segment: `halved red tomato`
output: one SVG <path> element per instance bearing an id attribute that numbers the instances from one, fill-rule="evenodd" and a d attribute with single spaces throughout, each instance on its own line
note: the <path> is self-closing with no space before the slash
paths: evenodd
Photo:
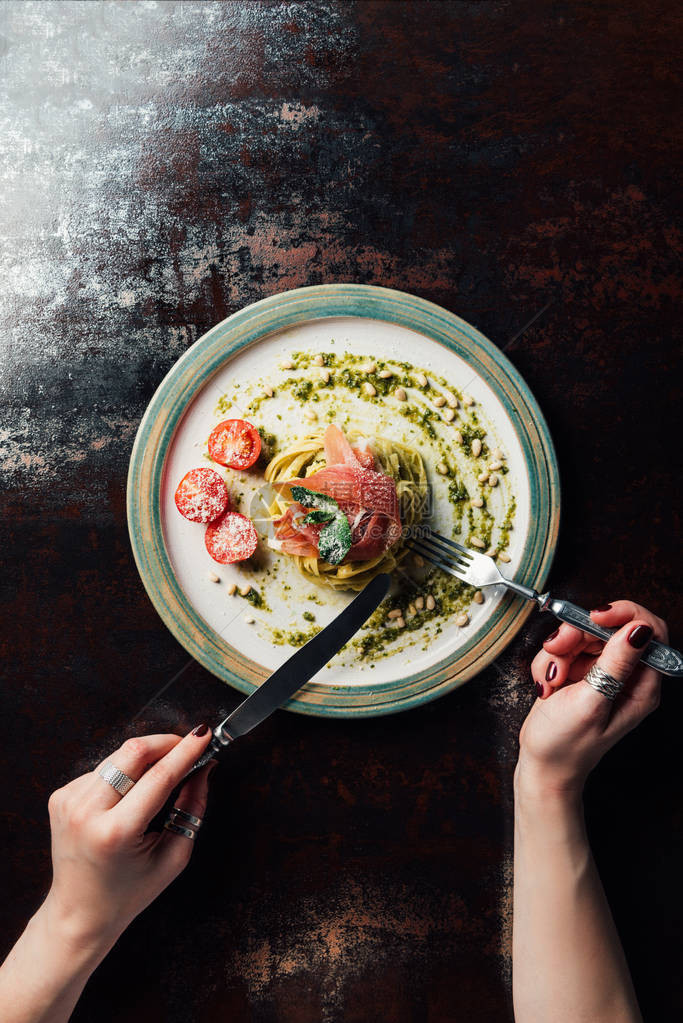
<path id="1" fill-rule="evenodd" d="M 210 468 L 198 468 L 190 471 L 183 477 L 175 493 L 175 502 L 179 512 L 188 520 L 205 524 L 213 521 L 223 514 L 228 505 L 229 497 L 225 482 L 217 472 Z"/>
<path id="2" fill-rule="evenodd" d="M 219 464 L 235 469 L 246 469 L 252 466 L 258 458 L 261 450 L 261 439 L 257 429 L 252 424 L 240 419 L 225 420 L 217 425 L 211 433 L 208 442 L 208 449 L 210 457 Z"/>
<path id="3" fill-rule="evenodd" d="M 250 519 L 238 512 L 227 511 L 220 519 L 208 526 L 205 536 L 205 543 L 207 551 L 216 562 L 227 564 L 247 559 L 255 552 L 258 542 L 257 533 Z"/>

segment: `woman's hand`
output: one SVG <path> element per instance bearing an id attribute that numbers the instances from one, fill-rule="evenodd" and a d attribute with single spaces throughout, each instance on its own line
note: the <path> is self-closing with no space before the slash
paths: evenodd
<path id="1" fill-rule="evenodd" d="M 53 883 L 42 911 L 48 914 L 52 932 L 77 950 L 105 954 L 125 928 L 188 864 L 194 843 L 190 839 L 167 831 L 146 833 L 148 825 L 207 746 L 212 734 L 206 726 L 200 726 L 182 739 L 173 733 L 130 738 L 106 760 L 137 782 L 123 797 L 98 774 L 99 767 L 53 793 L 48 803 L 52 834 Z M 199 817 L 204 814 L 211 765 L 194 775 L 181 790 L 175 805 Z"/>
<path id="2" fill-rule="evenodd" d="M 658 706 L 660 695 L 660 675 L 654 670 L 638 663 L 643 651 L 653 637 L 667 643 L 668 633 L 666 623 L 646 609 L 630 601 L 622 600 L 590 613 L 597 625 L 618 630 L 605 645 L 594 637 L 564 623 L 547 639 L 532 663 L 532 674 L 539 696 L 525 722 L 520 735 L 520 755 L 516 775 L 516 785 L 529 782 L 534 791 L 580 793 L 587 775 L 607 750 Z M 612 702 L 585 682 L 586 672 L 595 662 L 615 679 L 625 683 L 620 695 Z"/>

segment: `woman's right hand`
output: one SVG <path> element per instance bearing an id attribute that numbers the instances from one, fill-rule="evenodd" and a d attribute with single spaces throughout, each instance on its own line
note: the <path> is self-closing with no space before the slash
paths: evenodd
<path id="1" fill-rule="evenodd" d="M 630 601 L 620 600 L 590 615 L 598 625 L 618 629 L 606 644 L 565 623 L 547 639 L 532 663 L 532 675 L 539 695 L 520 732 L 520 753 L 516 774 L 516 784 L 530 783 L 535 791 L 580 793 L 588 774 L 607 750 L 658 706 L 660 697 L 660 674 L 653 669 L 639 663 L 643 651 L 652 638 L 668 642 L 667 623 L 646 609 Z M 587 672 L 595 662 L 625 686 L 615 701 L 611 701 L 591 687 L 584 679 Z"/>

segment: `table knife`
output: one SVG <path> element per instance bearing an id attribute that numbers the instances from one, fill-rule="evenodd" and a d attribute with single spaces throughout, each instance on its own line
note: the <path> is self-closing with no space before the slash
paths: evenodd
<path id="1" fill-rule="evenodd" d="M 190 775 L 210 761 L 220 759 L 234 740 L 253 729 L 289 699 L 328 662 L 360 628 L 385 597 L 391 580 L 388 574 L 382 573 L 375 577 L 349 604 L 335 619 L 297 651 L 250 695 L 227 717 L 214 728 L 212 738 L 204 753 L 191 768 Z"/>

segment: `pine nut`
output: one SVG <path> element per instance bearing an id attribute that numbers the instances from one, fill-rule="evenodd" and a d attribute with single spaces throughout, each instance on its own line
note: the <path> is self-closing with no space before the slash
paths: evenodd
<path id="1" fill-rule="evenodd" d="M 441 395 L 439 395 L 434 398 L 433 403 L 435 407 L 439 408 L 443 407 L 446 403 L 446 399 Z"/>
<path id="2" fill-rule="evenodd" d="M 498 476 L 493 472 L 489 477 L 488 482 L 489 486 L 493 487 L 497 486 L 499 481 Z"/>
<path id="3" fill-rule="evenodd" d="M 368 396 L 373 397 L 378 393 L 375 388 L 371 383 L 366 381 L 363 385 L 363 389 Z"/>
<path id="4" fill-rule="evenodd" d="M 455 625 L 462 628 L 469 624 L 469 616 L 466 614 L 460 614 L 456 619 Z"/>
<path id="5" fill-rule="evenodd" d="M 478 476 L 478 481 L 481 483 L 486 483 L 488 480 L 489 476 L 488 472 L 484 472 Z"/>
<path id="6" fill-rule="evenodd" d="M 405 628 L 405 621 L 403 617 L 399 617 L 401 618 L 395 619 L 395 623 L 397 627 L 397 628 L 401 629 Z"/>
<path id="7" fill-rule="evenodd" d="M 509 563 L 511 560 L 510 556 L 505 552 L 500 552 L 498 556 L 498 560 L 505 563 Z"/>
<path id="8" fill-rule="evenodd" d="M 400 387 L 394 391 L 395 396 L 398 400 L 402 402 L 407 400 L 407 394 L 404 388 Z"/>
<path id="9" fill-rule="evenodd" d="M 388 379 L 393 376 L 393 372 L 387 369 L 383 369 L 378 373 L 378 377 L 382 379 Z"/>
<path id="10" fill-rule="evenodd" d="M 365 365 L 364 370 L 367 373 L 375 373 L 377 368 L 376 362 L 371 362 Z"/>
<path id="11" fill-rule="evenodd" d="M 463 395 L 463 404 L 467 407 L 472 407 L 475 403 L 474 399 L 469 395 Z"/>
<path id="12" fill-rule="evenodd" d="M 270 398 L 273 397 L 274 393 L 273 388 L 269 386 L 265 388 L 265 395 Z"/>
<path id="13" fill-rule="evenodd" d="M 246 616 L 244 619 L 245 624 L 246 624 L 250 625 L 255 623 L 255 618 L 252 616 Z"/>
<path id="14" fill-rule="evenodd" d="M 486 546 L 482 540 L 475 536 L 471 536 L 469 540 L 470 544 L 474 547 L 480 549 L 484 549 Z"/>
<path id="15" fill-rule="evenodd" d="M 500 448 L 497 447 L 493 449 L 492 454 L 493 458 L 501 461 L 505 459 L 505 455 Z"/>
<path id="16" fill-rule="evenodd" d="M 252 588 L 251 584 L 246 584 L 238 588 L 241 596 L 245 597 L 251 592 Z"/>
<path id="17" fill-rule="evenodd" d="M 415 566 L 419 568 L 424 566 L 425 562 L 421 555 L 415 554 L 413 557 L 413 562 Z"/>
<path id="18" fill-rule="evenodd" d="M 228 586 L 227 592 L 231 597 L 232 595 L 233 597 L 237 590 L 237 586 L 235 583 L 233 583 Z"/>
<path id="19" fill-rule="evenodd" d="M 424 606 L 424 599 L 421 595 L 415 599 L 415 606 L 417 610 L 423 610 Z"/>
<path id="20" fill-rule="evenodd" d="M 497 550 L 494 546 L 490 546 L 485 552 L 486 556 L 491 557 L 495 557 Z"/>
<path id="21" fill-rule="evenodd" d="M 318 418 L 316 412 L 311 409 L 309 409 L 304 412 L 304 416 L 308 422 L 315 422 Z"/>
<path id="22" fill-rule="evenodd" d="M 440 462 L 437 466 L 437 470 L 440 474 L 444 475 L 448 474 L 448 466 L 444 462 Z"/>
<path id="23" fill-rule="evenodd" d="M 427 387 L 428 383 L 427 377 L 422 373 L 417 373 L 415 378 L 419 386 L 423 388 Z"/>
<path id="24" fill-rule="evenodd" d="M 294 369 L 294 364 L 291 360 L 287 359 L 282 362 L 281 367 L 284 370 L 289 370 Z"/>
<path id="25" fill-rule="evenodd" d="M 408 614 L 412 616 L 416 615 L 416 609 L 415 607 L 412 603 L 408 605 Z"/>
<path id="26" fill-rule="evenodd" d="M 454 410 L 450 408 L 446 408 L 443 413 L 443 419 L 447 422 L 451 423 L 454 419 L 456 414 Z"/>
<path id="27" fill-rule="evenodd" d="M 479 457 L 481 453 L 482 447 L 481 441 L 479 438 L 475 438 L 472 442 L 471 447 L 472 455 L 475 457 Z"/>
<path id="28" fill-rule="evenodd" d="M 433 596 L 429 594 L 426 599 L 426 606 L 427 610 L 434 610 L 436 605 L 435 604 L 435 600 Z"/>
<path id="29" fill-rule="evenodd" d="M 478 604 L 484 604 L 484 594 L 480 591 L 476 591 L 473 597 L 473 601 Z"/>
<path id="30" fill-rule="evenodd" d="M 318 366 L 324 366 L 324 358 L 322 354 L 317 354 L 314 358 L 314 364 Z"/>
<path id="31" fill-rule="evenodd" d="M 464 441 L 463 437 L 460 431 L 456 429 L 454 432 L 454 437 L 457 444 L 462 445 Z"/>
<path id="32" fill-rule="evenodd" d="M 330 372 L 328 368 L 323 368 L 320 373 L 320 376 L 324 383 L 328 383 L 330 379 Z"/>
<path id="33" fill-rule="evenodd" d="M 458 407 L 458 400 L 456 396 L 450 392 L 447 392 L 445 396 L 446 397 L 446 401 L 449 407 L 455 409 Z"/>
<path id="34" fill-rule="evenodd" d="M 502 463 L 499 461 L 493 461 L 488 466 L 489 470 L 493 471 L 497 471 L 502 469 Z"/>
<path id="35" fill-rule="evenodd" d="M 402 617 L 403 613 L 401 609 L 393 609 L 389 611 L 387 617 L 390 619 L 397 619 Z"/>
<path id="36" fill-rule="evenodd" d="M 209 572 L 208 575 L 209 580 L 214 583 L 218 583 L 220 580 L 218 575 L 213 572 Z"/>
<path id="37" fill-rule="evenodd" d="M 479 498 L 475 498 L 470 501 L 471 506 L 475 508 L 482 508 L 484 503 L 483 500 Z"/>

